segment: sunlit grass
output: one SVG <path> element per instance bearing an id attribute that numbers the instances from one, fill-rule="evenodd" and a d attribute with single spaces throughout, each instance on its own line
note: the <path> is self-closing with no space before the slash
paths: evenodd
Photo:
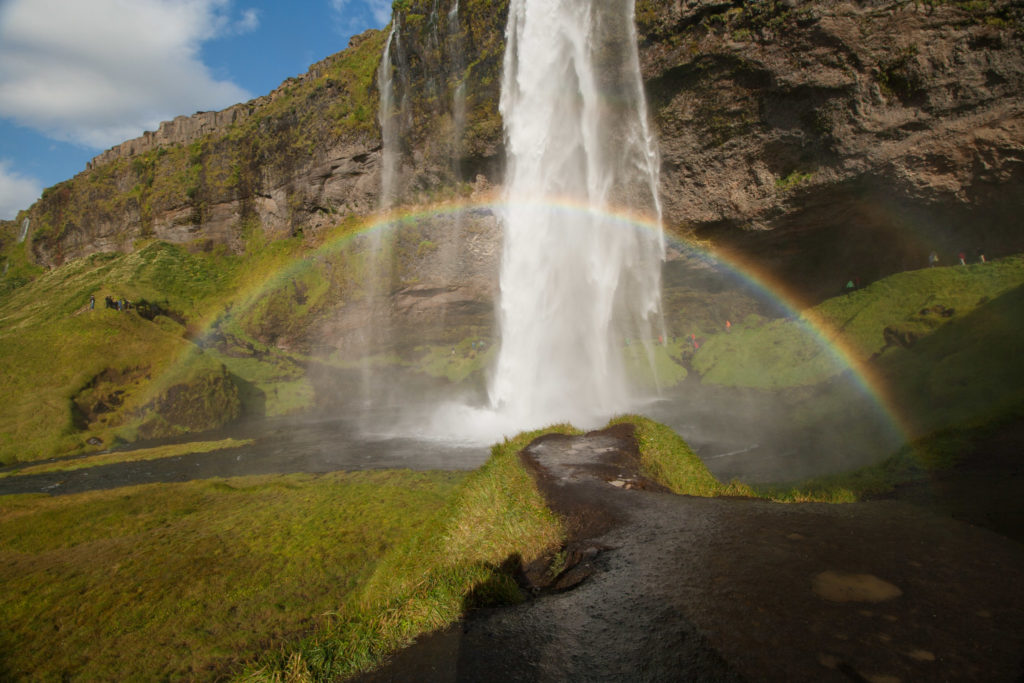
<path id="1" fill-rule="evenodd" d="M 340 617 L 295 648 L 268 655 L 245 676 L 250 680 L 275 680 L 288 679 L 332 680 L 376 667 L 387 654 L 410 643 L 418 635 L 445 627 L 459 617 L 474 598 L 506 602 L 518 599 L 518 589 L 502 568 L 507 562 L 524 563 L 555 552 L 564 540 L 562 524 L 547 508 L 532 479 L 518 459 L 517 453 L 538 435 L 551 431 L 570 432 L 572 428 L 561 426 L 520 435 L 494 447 L 489 462 L 466 478 L 444 509 L 420 529 L 417 534 L 391 552 L 339 612 Z"/>
<path id="2" fill-rule="evenodd" d="M 717 480 L 681 437 L 670 428 L 647 418 L 637 415 L 626 415 L 613 419 L 609 424 L 631 423 L 636 427 L 635 435 L 641 458 L 641 472 L 678 494 L 711 497 L 723 495 L 752 495 L 751 489 L 742 484 L 735 483 L 725 484 Z"/>
<path id="3" fill-rule="evenodd" d="M 0 499 L 0 645 L 3 678 L 43 680 L 142 680 L 222 678 L 266 651 L 275 651 L 303 634 L 332 624 L 352 591 L 366 582 L 380 558 L 424 529 L 450 497 L 464 474 L 375 471 L 348 474 L 269 476 L 133 487 L 61 497 L 7 496 Z"/>
<path id="4" fill-rule="evenodd" d="M 95 254 L 46 271 L 8 291 L 0 291 L 0 394 L 6 398 L 0 408 L 0 463 L 35 460 L 60 455 L 98 450 L 117 442 L 134 439 L 154 400 L 175 383 L 188 383 L 203 375 L 220 372 L 222 363 L 239 381 L 245 408 L 258 409 L 260 415 L 282 415 L 309 408 L 314 393 L 297 354 L 280 350 L 270 338 L 260 342 L 259 334 L 305 333 L 337 291 L 326 289 L 326 260 L 337 260 L 335 272 L 346 273 L 349 256 L 343 241 L 361 227 L 358 221 L 346 220 L 319 235 L 320 243 L 294 238 L 256 244 L 244 255 L 232 254 L 221 248 L 193 253 L 184 247 L 155 241 L 127 254 Z M 117 395 L 117 403 L 86 429 L 75 423 L 73 399 L 103 372 L 132 376 Z M 295 273 L 305 278 L 307 304 L 285 308 L 284 319 L 260 318 L 281 311 L 260 306 L 272 293 L 291 292 Z M 172 317 L 158 316 L 152 321 L 103 307 L 105 296 L 136 302 L 143 298 L 171 312 Z M 319 247 L 325 247 L 315 269 L 304 263 Z M 89 296 L 95 297 L 96 309 L 89 309 Z"/>

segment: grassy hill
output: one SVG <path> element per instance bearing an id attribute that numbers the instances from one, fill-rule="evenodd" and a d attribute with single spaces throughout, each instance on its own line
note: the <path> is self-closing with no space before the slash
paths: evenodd
<path id="1" fill-rule="evenodd" d="M 142 437 L 158 437 L 214 428 L 241 415 L 248 397 L 243 388 L 276 389 L 265 410 L 270 415 L 308 404 L 312 396 L 295 359 L 276 349 L 257 344 L 240 331 L 229 339 L 211 340 L 208 333 L 226 313 L 236 296 L 274 273 L 302 247 L 297 240 L 286 240 L 246 257 L 219 250 L 194 253 L 185 248 L 155 241 L 130 254 L 97 254 L 51 270 L 4 278 L 5 290 L 0 296 L 0 390 L 8 399 L 0 413 L 0 462 L 31 460 L 72 452 L 95 450 Z M 6 241 L 2 255 L 15 263 L 26 247 Z M 105 306 L 106 297 L 132 303 L 127 312 Z"/>
<path id="2" fill-rule="evenodd" d="M 733 326 L 730 332 L 710 335 L 692 358 L 692 366 L 704 384 L 786 390 L 819 384 L 848 369 L 844 356 L 867 365 L 919 435 L 952 424 L 997 416 L 1024 402 L 1024 361 L 1017 352 L 1020 331 L 1024 330 L 1024 258 L 1017 256 L 983 264 L 931 268 L 894 274 L 862 289 L 827 300 L 796 317 L 768 320 L 754 316 Z"/>

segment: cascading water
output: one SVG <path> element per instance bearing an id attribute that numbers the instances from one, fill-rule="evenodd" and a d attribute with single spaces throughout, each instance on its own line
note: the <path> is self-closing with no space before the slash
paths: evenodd
<path id="1" fill-rule="evenodd" d="M 397 191 L 397 181 L 400 159 L 399 137 L 401 116 L 395 103 L 393 71 L 391 55 L 393 42 L 395 44 L 398 27 L 397 16 L 393 19 L 376 76 L 380 99 L 378 118 L 382 136 L 382 159 L 380 209 L 385 210 L 390 209 L 395 199 Z"/>
<path id="2" fill-rule="evenodd" d="M 368 407 L 378 392 L 374 374 L 374 356 L 379 355 L 383 340 L 390 334 L 390 318 L 387 297 L 392 265 L 390 254 L 390 230 L 371 230 L 367 235 L 365 258 L 366 270 L 364 281 L 365 313 L 366 322 L 360 327 L 359 344 L 362 358 L 361 371 L 363 403 Z M 384 215 L 393 208 L 399 193 L 399 176 L 401 161 L 401 138 L 405 109 L 404 96 L 396 98 L 394 73 L 396 64 L 401 64 L 402 51 L 399 19 L 396 13 L 392 19 L 391 26 L 376 74 L 377 85 L 380 95 L 378 118 L 382 136 L 381 181 L 378 209 Z"/>
<path id="3" fill-rule="evenodd" d="M 660 327 L 660 269 L 665 247 L 660 231 L 641 231 L 615 215 L 638 214 L 660 226 L 656 148 L 648 126 L 637 52 L 632 2 L 594 3 L 589 0 L 511 0 L 509 12 L 501 101 L 507 144 L 505 236 L 500 285 L 500 353 L 488 390 L 491 407 L 485 410 L 444 410 L 439 417 L 453 432 L 462 431 L 486 439 L 565 420 L 589 428 L 630 407 L 634 399 L 623 365 L 623 349 L 628 337 L 650 345 Z"/>
<path id="4" fill-rule="evenodd" d="M 466 113 L 465 62 L 461 28 L 459 24 L 459 1 L 455 0 L 448 14 L 448 39 L 452 44 L 449 52 L 452 56 L 450 67 L 455 76 L 456 85 L 454 89 L 452 106 L 453 128 L 452 142 L 456 181 L 461 180 L 459 165 L 462 153 L 462 138 L 465 129 Z"/>

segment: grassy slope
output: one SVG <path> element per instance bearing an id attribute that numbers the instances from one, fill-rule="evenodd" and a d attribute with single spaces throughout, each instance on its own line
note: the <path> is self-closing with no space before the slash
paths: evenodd
<path id="1" fill-rule="evenodd" d="M 893 389 L 895 400 L 906 410 L 919 434 L 957 425 L 981 424 L 1024 406 L 1024 359 L 1021 355 L 1021 334 L 1024 329 L 1024 285 L 1020 285 L 946 325 L 908 349 L 894 349 L 879 358 L 878 366 Z"/>
<path id="2" fill-rule="evenodd" d="M 104 296 L 166 300 L 170 306 L 195 316 L 195 304 L 184 300 L 179 286 L 183 274 L 164 282 L 162 277 L 166 251 L 155 247 L 128 256 L 113 258 L 99 256 L 77 262 L 45 274 L 0 300 L 0 392 L 11 399 L 0 414 L 0 460 L 33 459 L 72 449 L 85 437 L 74 434 L 70 398 L 107 367 L 118 370 L 139 369 L 141 374 L 173 381 L 172 363 L 181 357 L 183 361 L 175 370 L 177 376 L 194 369 L 214 367 L 208 360 L 188 357 L 190 345 L 183 338 L 184 329 L 166 317 L 152 322 L 103 307 Z M 124 397 L 126 410 L 140 407 L 167 386 L 148 384 Z M 220 277 L 216 273 L 193 274 L 198 282 L 205 275 L 216 282 Z M 97 298 L 97 309 L 88 310 L 89 295 Z M 107 429 L 99 432 L 108 441 Z"/>
<path id="3" fill-rule="evenodd" d="M 248 660 L 246 678 L 261 680 L 298 676 L 323 680 L 372 668 L 391 651 L 458 618 L 468 604 L 518 599 L 518 588 L 503 567 L 511 559 L 528 562 L 556 551 L 563 539 L 562 526 L 546 506 L 516 454 L 540 431 L 496 445 L 486 466 L 469 475 L 450 473 L 369 472 L 257 477 L 126 488 L 60 497 L 10 496 L 0 499 L 0 576 L 0 675 L 16 677 L 99 679 L 213 677 L 234 673 Z"/>
<path id="4" fill-rule="evenodd" d="M 527 563 L 555 551 L 565 538 L 562 525 L 547 508 L 532 479 L 521 464 L 516 454 L 539 434 L 551 431 L 570 432 L 572 428 L 560 426 L 520 435 L 495 446 L 487 463 L 464 481 L 445 508 L 407 542 L 383 559 L 367 582 L 353 595 L 341 612 L 346 616 L 302 642 L 297 649 L 267 656 L 259 666 L 252 667 L 245 678 L 259 680 L 332 680 L 376 667 L 389 652 L 409 644 L 418 635 L 440 629 L 455 621 L 473 600 L 506 602 L 518 599 L 520 591 L 502 568 L 509 560 Z"/>
<path id="5" fill-rule="evenodd" d="M 853 358 L 869 362 L 895 403 L 919 434 L 957 423 L 969 423 L 1005 412 L 1024 401 L 1024 360 L 1017 351 L 1024 318 L 1021 288 L 1024 283 L 1024 257 L 1017 256 L 982 265 L 942 267 L 895 274 L 858 291 L 828 300 L 804 313 L 801 319 L 736 325 L 731 333 L 711 336 L 694 357 L 693 364 L 705 383 L 773 389 L 814 385 L 847 368 L 829 347 L 841 343 Z M 914 341 L 908 348 L 886 340 L 885 329 Z M 826 343 L 807 325 L 808 319 L 825 331 Z"/>
<path id="6" fill-rule="evenodd" d="M 329 623 L 350 592 L 367 580 L 380 558 L 421 529 L 449 499 L 463 475 L 453 473 L 365 472 L 249 478 L 127 488 L 62 497 L 10 496 L 0 499 L 0 650 L 0 678 L 111 680 L 214 677 L 317 626 Z"/>
<path id="7" fill-rule="evenodd" d="M 839 340 L 858 360 L 867 360 L 886 349 L 884 331 L 887 327 L 924 337 L 948 323 L 959 319 L 1003 293 L 1024 283 L 1024 257 L 1013 257 L 987 264 L 936 268 L 898 273 L 852 293 L 830 299 L 806 311 L 799 320 L 778 319 L 765 323 L 758 320 L 734 325 L 731 333 L 711 336 L 694 357 L 693 364 L 705 383 L 770 388 L 815 384 L 846 368 L 806 323 L 810 322 L 823 331 L 827 341 Z M 937 312 L 921 313 L 941 306 L 954 312 L 948 318 Z"/>
<path id="8" fill-rule="evenodd" d="M 0 295 L 0 394 L 8 398 L 0 409 L 0 462 L 37 459 L 70 452 L 91 450 L 84 440 L 96 435 L 107 448 L 115 439 L 134 440 L 144 406 L 176 383 L 226 367 L 251 394 L 260 394 L 260 410 L 271 416 L 311 405 L 313 395 L 298 359 L 255 337 L 262 327 L 270 294 L 294 285 L 295 280 L 279 275 L 293 271 L 317 245 L 295 238 L 263 244 L 255 240 L 248 255 L 234 255 L 221 251 L 191 253 L 184 247 L 155 242 L 131 254 L 98 254 L 48 271 Z M 132 376 L 121 380 L 122 405 L 83 431 L 73 423 L 72 399 L 105 370 Z M 324 263 L 317 268 L 299 268 L 297 277 L 310 282 L 306 304 L 289 308 L 288 326 L 304 331 L 348 283 L 340 282 L 330 292 L 324 285 Z M 145 299 L 173 312 L 174 317 L 158 316 L 152 321 L 104 308 L 104 296 L 137 301 Z M 348 220 L 326 236 L 332 239 L 359 227 Z M 344 251 L 334 250 L 335 262 L 351 257 Z M 97 297 L 95 311 L 87 308 L 90 295 Z M 242 392 L 243 405 L 253 397 Z"/>

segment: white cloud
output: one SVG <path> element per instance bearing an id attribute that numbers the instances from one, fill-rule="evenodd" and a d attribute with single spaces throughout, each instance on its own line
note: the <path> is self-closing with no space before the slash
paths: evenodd
<path id="1" fill-rule="evenodd" d="M 260 19 L 260 10 L 251 8 L 242 11 L 242 18 L 235 23 L 233 29 L 236 34 L 242 34 L 251 32 L 255 30 L 259 27 Z"/>
<path id="2" fill-rule="evenodd" d="M 24 176 L 17 172 L 10 169 L 10 161 L 0 158 L 0 219 L 10 220 L 15 218 L 19 210 L 26 209 L 40 197 L 42 189 L 41 183 L 36 179 Z"/>
<path id="3" fill-rule="evenodd" d="M 0 115 L 58 139 L 103 149 L 157 127 L 161 121 L 198 110 L 220 109 L 251 97 L 245 90 L 230 81 L 216 80 L 198 57 L 201 44 L 220 35 L 254 30 L 260 20 L 255 10 L 246 10 L 239 21 L 232 23 L 227 0 L 9 0 L 0 5 Z"/>
<path id="4" fill-rule="evenodd" d="M 346 33 L 365 26 L 367 18 L 371 18 L 376 25 L 383 27 L 390 21 L 392 13 L 392 0 L 330 0 L 330 5 L 335 14 L 336 20 Z"/>

